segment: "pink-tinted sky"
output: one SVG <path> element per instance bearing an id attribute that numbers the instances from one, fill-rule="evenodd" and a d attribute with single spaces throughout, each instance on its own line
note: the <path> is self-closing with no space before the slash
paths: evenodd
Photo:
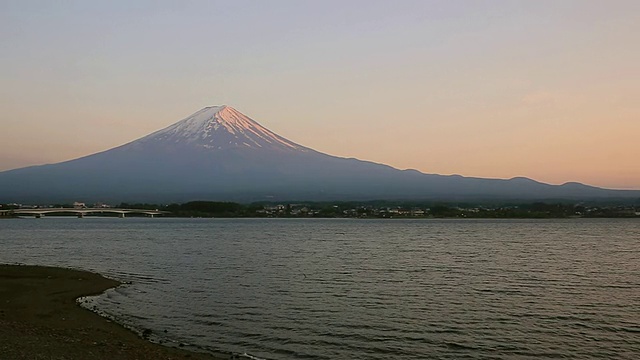
<path id="1" fill-rule="evenodd" d="M 640 1 L 538 1 L 426 1 L 328 1 L 0 1 L 0 170 L 63 161 L 114 147 L 171 124 L 208 105 L 228 104 L 294 142 L 334 155 L 358 158 L 431 173 L 500 178 L 523 176 L 555 184 L 574 181 L 606 187 L 640 189 Z"/>

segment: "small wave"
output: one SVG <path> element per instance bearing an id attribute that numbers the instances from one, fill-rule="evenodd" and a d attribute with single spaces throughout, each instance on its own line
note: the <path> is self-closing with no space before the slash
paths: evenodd
<path id="1" fill-rule="evenodd" d="M 137 282 L 149 284 L 158 283 L 162 283 L 167 284 L 171 281 L 168 279 L 155 276 L 136 273 L 120 271 L 112 271 L 105 274 L 108 276 L 124 282 L 126 284 L 133 282 Z"/>
<path id="2" fill-rule="evenodd" d="M 463 344 L 452 342 L 445 342 L 445 345 L 450 348 L 452 349 L 461 350 L 476 350 L 479 348 L 472 346 Z"/>
<path id="3" fill-rule="evenodd" d="M 256 356 L 250 354 L 244 353 L 241 355 L 240 356 L 242 357 L 253 360 L 268 360 L 266 359 L 260 358 Z"/>
<path id="4" fill-rule="evenodd" d="M 245 352 L 246 353 L 238 354 L 236 355 L 238 359 L 244 358 L 254 360 L 266 360 L 268 359 L 258 357 L 247 353 Z"/>

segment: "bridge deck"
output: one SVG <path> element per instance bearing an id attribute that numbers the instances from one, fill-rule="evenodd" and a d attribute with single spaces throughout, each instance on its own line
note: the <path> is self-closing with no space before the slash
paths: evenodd
<path id="1" fill-rule="evenodd" d="M 170 214 L 169 212 L 156 210 L 136 209 L 105 208 L 104 208 L 36 208 L 32 209 L 19 209 L 7 210 L 11 213 L 18 215 L 42 215 L 56 213 L 69 213 L 78 215 L 82 215 L 100 213 L 113 213 L 121 215 L 130 214 L 160 215 Z"/>

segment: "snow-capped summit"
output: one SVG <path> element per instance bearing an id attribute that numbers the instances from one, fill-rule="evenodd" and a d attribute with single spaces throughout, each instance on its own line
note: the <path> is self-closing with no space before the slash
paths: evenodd
<path id="1" fill-rule="evenodd" d="M 304 151 L 308 149 L 282 137 L 265 128 L 255 121 L 229 106 L 223 105 L 207 107 L 172 125 L 140 139 L 140 143 L 158 142 L 194 146 L 208 149 L 219 150 L 233 148 L 254 148 L 289 151 L 293 150 Z"/>

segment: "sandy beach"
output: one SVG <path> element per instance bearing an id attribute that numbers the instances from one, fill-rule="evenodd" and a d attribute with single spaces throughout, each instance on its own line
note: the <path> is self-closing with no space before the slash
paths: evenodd
<path id="1" fill-rule="evenodd" d="M 118 282 L 90 272 L 48 267 L 13 265 L 0 265 L 0 360 L 9 360 L 27 359 L 31 360 L 110 359 L 206 359 L 211 360 L 228 358 L 228 356 L 213 357 L 212 355 L 190 352 L 177 348 L 171 348 L 149 342 L 121 326 L 77 305 L 76 301 L 77 297 L 99 294 L 108 289 L 119 285 Z"/>

